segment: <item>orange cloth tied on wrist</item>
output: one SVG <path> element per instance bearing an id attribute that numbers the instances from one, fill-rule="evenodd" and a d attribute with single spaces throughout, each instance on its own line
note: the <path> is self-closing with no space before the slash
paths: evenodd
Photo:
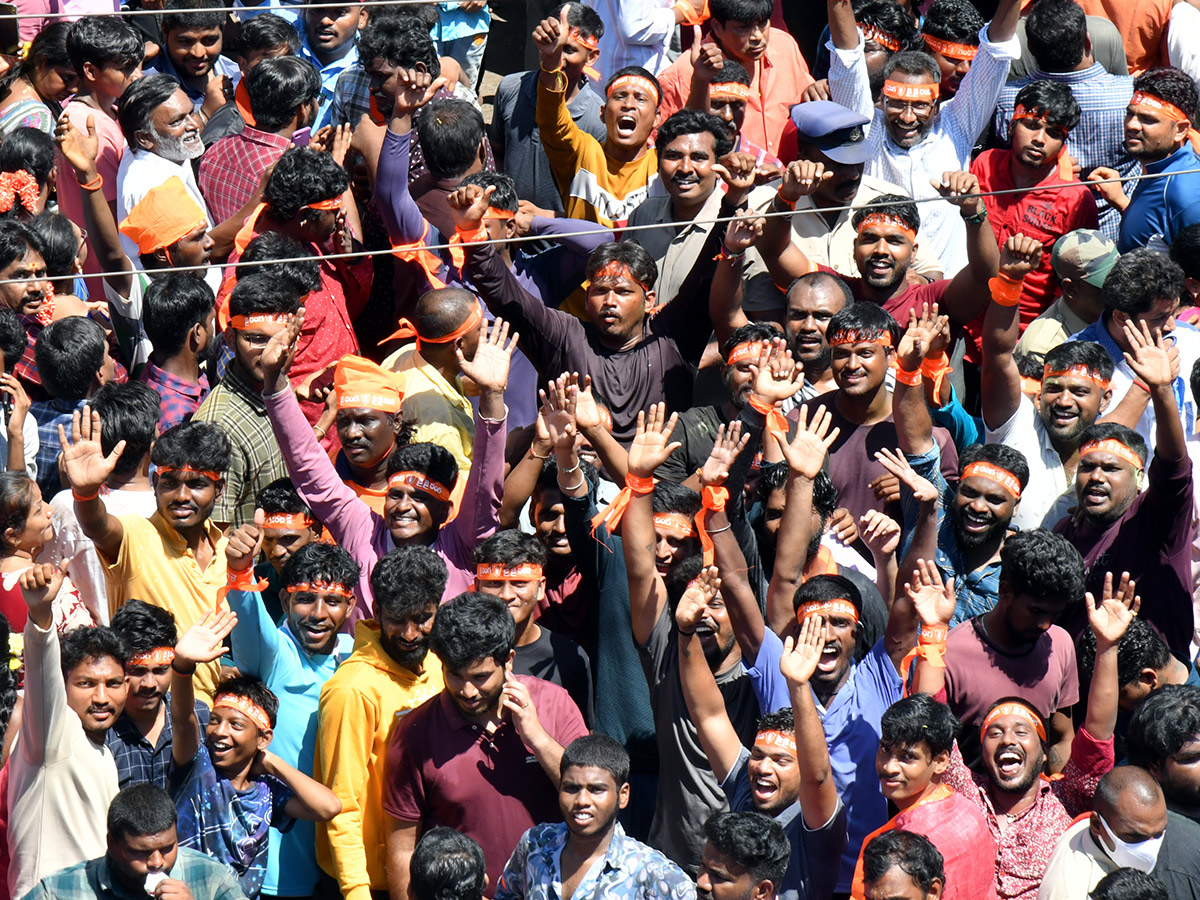
<path id="1" fill-rule="evenodd" d="M 946 57 L 957 60 L 973 60 L 978 53 L 978 46 L 937 38 L 927 34 L 921 34 L 925 44 L 932 50 Z"/>
<path id="2" fill-rule="evenodd" d="M 131 655 L 125 663 L 126 669 L 143 667 L 152 668 L 157 666 L 168 665 L 172 662 L 175 656 L 175 648 L 168 646 L 162 646 L 140 653 Z"/>
<path id="3" fill-rule="evenodd" d="M 403 392 L 397 374 L 384 369 L 374 362 L 358 356 L 345 356 L 337 364 L 334 375 L 334 387 L 337 409 L 356 408 L 365 408 L 387 413 L 398 413 L 402 408 Z"/>
<path id="4" fill-rule="evenodd" d="M 263 528 L 279 528 L 297 530 L 301 530 L 312 527 L 313 519 L 303 513 L 294 513 L 278 512 L 265 514 Z"/>
<path id="5" fill-rule="evenodd" d="M 1015 499 L 1021 496 L 1021 487 L 1019 479 L 1009 471 L 993 463 L 982 461 L 975 461 L 967 465 L 962 472 L 962 479 L 977 476 L 989 479 L 1000 485 L 1012 495 Z"/>
<path id="6" fill-rule="evenodd" d="M 605 97 L 610 97 L 614 91 L 620 87 L 629 86 L 642 89 L 653 97 L 656 107 L 661 101 L 660 93 L 653 82 L 642 76 L 630 73 L 616 78 L 608 87 Z"/>
<path id="7" fill-rule="evenodd" d="M 901 681 L 907 685 L 909 669 L 917 657 L 923 658 L 932 666 L 936 668 L 945 668 L 945 662 L 946 640 L 949 629 L 947 625 L 939 625 L 933 626 L 923 625 L 920 629 L 916 646 L 906 654 L 902 660 L 900 669 Z"/>
<path id="8" fill-rule="evenodd" d="M 1103 378 L 1100 373 L 1082 364 L 1075 364 L 1063 369 L 1052 369 L 1050 365 L 1044 365 L 1042 381 L 1055 377 L 1078 377 L 1085 378 L 1095 383 L 1103 390 L 1108 390 L 1109 382 Z"/>
<path id="9" fill-rule="evenodd" d="M 446 335 L 434 338 L 423 337 L 417 333 L 416 326 L 407 318 L 401 318 L 398 323 L 399 328 L 380 342 L 381 344 L 394 339 L 415 338 L 418 350 L 425 344 L 445 344 L 454 342 L 477 327 L 483 318 L 482 310 L 477 301 L 475 306 L 458 328 Z"/>
<path id="10" fill-rule="evenodd" d="M 227 574 L 227 584 L 218 590 L 216 609 L 219 613 L 221 604 L 230 590 L 239 590 L 247 592 L 263 591 L 270 585 L 266 579 L 255 580 L 253 566 L 239 570 L 229 570 Z"/>
<path id="11" fill-rule="evenodd" d="M 981 724 L 981 738 L 985 735 L 989 727 L 998 717 L 1016 716 L 1024 719 L 1032 725 L 1043 742 L 1047 741 L 1047 733 L 1040 717 L 1030 706 L 1013 701 L 1000 704 L 991 710 L 983 720 Z"/>
<path id="12" fill-rule="evenodd" d="M 248 718 L 261 730 L 266 731 L 271 730 L 270 718 L 264 709 L 245 696 L 226 693 L 218 693 L 215 698 L 213 704 L 214 709 L 223 707 L 232 709 L 242 714 Z"/>
<path id="13" fill-rule="evenodd" d="M 751 394 L 748 399 L 748 404 L 756 411 L 762 414 L 766 419 L 766 433 L 782 438 L 786 436 L 788 428 L 786 419 L 783 415 L 774 405 L 768 404 L 758 399 L 755 395 Z"/>
<path id="14" fill-rule="evenodd" d="M 1108 438 L 1103 440 L 1089 442 L 1080 447 L 1079 454 L 1080 458 L 1091 452 L 1107 452 L 1130 463 L 1137 469 L 1144 469 L 1144 462 L 1139 454 L 1115 438 Z"/>
<path id="15" fill-rule="evenodd" d="M 289 594 L 308 593 L 329 593 L 349 599 L 354 596 L 350 588 L 340 583 L 321 581 L 314 582 L 302 582 L 288 586 L 285 591 Z"/>
<path id="16" fill-rule="evenodd" d="M 33 175 L 24 168 L 16 171 L 0 173 L 0 213 L 7 213 L 11 211 L 18 200 L 27 213 L 33 215 L 36 211 L 40 193 L 39 185 Z"/>
<path id="17" fill-rule="evenodd" d="M 413 471 L 403 471 L 392 474 L 388 479 L 388 489 L 399 486 L 407 486 L 430 495 L 443 502 L 450 502 L 452 491 L 440 483 L 428 478 L 424 473 Z"/>
<path id="18" fill-rule="evenodd" d="M 916 232 L 899 216 L 878 212 L 867 214 L 860 222 L 856 232 L 860 234 L 866 229 L 872 226 L 895 227 L 899 229 L 914 242 L 916 238 Z"/>
<path id="19" fill-rule="evenodd" d="M 811 601 L 801 604 L 797 610 L 797 621 L 802 624 L 807 619 L 815 615 L 819 615 L 826 618 L 834 616 L 848 618 L 857 624 L 859 620 L 859 611 L 849 599 L 832 599 L 823 601 Z"/>
<path id="20" fill-rule="evenodd" d="M 1128 106 L 1144 106 L 1174 121 L 1189 123 L 1188 136 L 1189 141 L 1196 152 L 1200 153 L 1200 132 L 1192 125 L 1188 116 L 1178 107 L 1164 99 L 1144 91 L 1136 91 L 1129 102 Z"/>
<path id="21" fill-rule="evenodd" d="M 652 493 L 655 481 L 652 477 L 647 478 L 627 473 L 625 480 L 625 487 L 621 489 L 607 507 L 596 514 L 591 521 L 591 530 L 593 537 L 597 528 L 601 523 L 605 524 L 610 534 L 616 530 L 634 493 L 641 495 Z"/>
<path id="22" fill-rule="evenodd" d="M 424 273 L 431 289 L 438 289 L 446 287 L 445 281 L 441 279 L 440 275 L 442 260 L 427 247 L 427 241 L 430 227 L 427 221 L 423 227 L 422 235 L 416 240 L 411 242 L 392 245 L 392 254 L 401 260 L 417 264 Z M 384 338 L 379 344 L 385 343 L 392 338 Z"/>
<path id="23" fill-rule="evenodd" d="M 773 729 L 758 731 L 754 744 L 779 749 L 796 756 L 797 752 L 797 746 L 794 734 L 789 734 Z"/>
<path id="24" fill-rule="evenodd" d="M 502 564 L 481 563 L 476 566 L 476 578 L 481 581 L 497 581 L 526 582 L 538 580 L 543 576 L 543 567 L 534 563 L 527 562 L 512 566 L 506 566 Z"/>
<path id="25" fill-rule="evenodd" d="M 150 254 L 158 250 L 172 245 L 199 227 L 207 227 L 208 221 L 205 212 L 187 190 L 182 180 L 177 176 L 172 176 L 166 181 L 152 189 L 132 208 L 119 227 L 120 232 L 136 244 L 140 254 Z"/>
<path id="26" fill-rule="evenodd" d="M 882 90 L 882 96 L 903 101 L 926 102 L 933 104 L 940 95 L 940 84 L 936 82 L 920 83 L 911 83 L 885 80 Z"/>
<path id="27" fill-rule="evenodd" d="M 715 557 L 714 544 L 705 527 L 705 511 L 723 511 L 730 495 L 727 487 L 707 486 L 701 490 L 702 508 L 695 517 L 696 530 L 701 544 L 703 566 L 712 566 Z"/>

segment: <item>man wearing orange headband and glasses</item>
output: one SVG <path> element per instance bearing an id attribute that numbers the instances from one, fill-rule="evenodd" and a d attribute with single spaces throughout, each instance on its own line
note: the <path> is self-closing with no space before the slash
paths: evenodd
<path id="1" fill-rule="evenodd" d="M 1200 165 L 1200 136 L 1192 125 L 1198 106 L 1197 88 L 1191 77 L 1177 68 L 1156 68 L 1143 73 L 1134 81 L 1134 92 L 1125 115 L 1125 150 L 1142 164 L 1146 174 L 1171 176 L 1137 183 L 1123 211 L 1117 247 L 1123 254 L 1134 248 L 1148 246 L 1166 250 L 1181 229 L 1200 222 L 1200 175 L 1194 172 Z"/>
<path id="2" fill-rule="evenodd" d="M 830 98 L 872 120 L 867 132 L 872 151 L 865 173 L 901 187 L 913 198 L 924 199 L 945 195 L 944 173 L 968 168 L 977 137 L 987 127 L 1008 72 L 1009 62 L 1020 57 L 1020 46 L 1015 36 L 1020 0 L 1002 0 L 991 22 L 979 34 L 979 50 L 953 99 L 940 108 L 942 71 L 938 61 L 924 52 L 900 52 L 885 63 L 882 108 L 874 107 L 861 37 L 856 24 L 850 0 L 828 0 L 831 37 Z M 926 201 L 922 208 L 922 235 L 927 247 L 940 260 L 945 277 L 952 277 L 969 264 L 966 254 L 972 223 L 982 221 L 981 210 L 958 211 L 943 203 Z"/>

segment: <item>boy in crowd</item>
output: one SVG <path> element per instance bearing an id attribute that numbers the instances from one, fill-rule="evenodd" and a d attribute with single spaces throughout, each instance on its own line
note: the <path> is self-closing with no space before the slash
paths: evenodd
<path id="1" fill-rule="evenodd" d="M 152 282 L 144 296 L 143 323 L 146 335 L 154 348 L 140 377 L 158 393 L 161 399 L 160 429 L 164 431 L 191 418 L 210 390 L 206 369 L 215 349 L 215 305 L 212 291 L 202 279 L 191 273 L 171 273 Z"/>
<path id="2" fill-rule="evenodd" d="M 280 594 L 280 577 L 287 560 L 302 548 L 313 542 L 321 540 L 324 534 L 323 527 L 300 497 L 289 479 L 283 478 L 265 486 L 256 496 L 256 508 L 264 511 L 262 527 L 262 556 L 264 561 L 255 564 L 254 577 L 260 584 L 265 581 L 267 586 L 260 588 L 260 595 L 272 621 L 282 623 L 284 614 Z"/>
<path id="3" fill-rule="evenodd" d="M 164 45 L 149 71 L 171 75 L 178 81 L 200 118 L 203 127 L 233 96 L 235 87 L 242 74 L 236 63 L 222 54 L 225 15 L 220 9 L 220 0 L 168 0 L 159 21 Z"/>
<path id="4" fill-rule="evenodd" d="M 768 816 L 755 812 L 720 812 L 711 817 L 704 825 L 705 842 L 697 882 L 698 890 L 717 900 L 775 900 L 789 862 L 790 845 L 782 826 Z"/>

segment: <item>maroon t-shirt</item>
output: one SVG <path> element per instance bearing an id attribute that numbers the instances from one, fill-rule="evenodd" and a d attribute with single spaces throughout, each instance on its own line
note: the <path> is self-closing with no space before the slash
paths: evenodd
<path id="1" fill-rule="evenodd" d="M 492 735 L 461 713 L 445 689 L 401 720 L 390 740 L 386 756 L 383 807 L 393 818 L 420 822 L 422 832 L 439 825 L 451 827 L 476 840 L 484 850 L 488 875 L 487 897 L 492 895 L 511 853 L 526 830 L 537 823 L 562 821 L 555 788 L 532 752 L 519 737 L 508 714 Z M 516 675 L 528 689 L 542 727 L 563 747 L 589 732 L 578 708 L 564 688 L 534 677 Z"/>
<path id="2" fill-rule="evenodd" d="M 907 284 L 904 290 L 880 304 L 864 292 L 864 280 L 860 277 L 849 277 L 834 269 L 824 265 L 818 265 L 818 270 L 841 279 L 850 289 L 856 302 L 873 303 L 891 314 L 903 330 L 908 327 L 910 312 L 915 310 L 919 316 L 923 304 L 938 305 L 940 311 L 945 312 L 943 298 L 946 291 L 951 282 L 945 279 L 919 285 Z"/>

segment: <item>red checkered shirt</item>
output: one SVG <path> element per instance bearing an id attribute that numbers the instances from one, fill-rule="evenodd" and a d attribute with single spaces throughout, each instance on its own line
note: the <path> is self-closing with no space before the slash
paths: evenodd
<path id="1" fill-rule="evenodd" d="M 258 188 L 263 172 L 283 155 L 293 144 L 288 139 L 246 125 L 241 133 L 220 139 L 205 152 L 200 162 L 198 184 L 214 222 L 223 222 L 241 209 Z"/>

